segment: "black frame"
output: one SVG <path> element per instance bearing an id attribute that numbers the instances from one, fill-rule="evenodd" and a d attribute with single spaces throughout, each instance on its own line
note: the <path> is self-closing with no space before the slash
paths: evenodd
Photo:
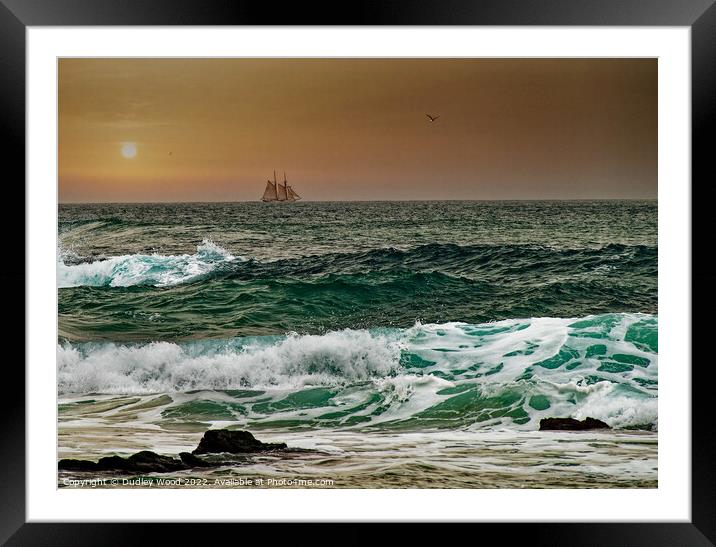
<path id="1" fill-rule="evenodd" d="M 706 214 L 709 210 L 709 188 L 716 179 L 708 137 L 716 132 L 716 7 L 713 0 L 356 0 L 350 3 L 319 1 L 281 5 L 241 0 L 0 0 L 0 132 L 3 136 L 0 152 L 4 196 L 20 219 L 5 211 L 0 217 L 5 246 L 14 244 L 17 249 L 3 249 L 11 259 L 0 270 L 6 308 L 11 322 L 4 331 L 10 347 L 18 350 L 23 330 L 20 292 L 14 288 L 25 284 L 24 245 L 16 235 L 18 225 L 24 225 L 24 187 L 17 183 L 25 177 L 25 28 L 29 26 L 134 25 L 462 25 L 683 26 L 691 27 L 692 97 L 692 288 L 699 298 L 691 314 L 693 342 L 709 339 L 709 321 L 716 304 L 716 293 L 711 289 L 716 277 L 707 266 L 712 243 Z M 235 540 L 254 534 L 313 543 L 320 541 L 359 543 L 375 542 L 384 534 L 385 524 L 342 525 L 340 530 L 305 530 L 286 530 L 287 525 L 233 524 L 113 524 L 25 523 L 25 370 L 17 365 L 24 354 L 4 360 L 5 391 L 0 408 L 3 438 L 0 444 L 0 541 L 13 545 L 124 545 L 150 539 L 156 532 L 164 543 L 196 544 L 219 541 L 223 533 Z M 482 524 L 478 542 L 487 530 L 529 541 L 533 545 L 716 545 L 716 452 L 709 406 L 713 391 L 714 367 L 712 354 L 698 360 L 702 343 L 693 345 L 692 371 L 692 521 L 688 523 L 579 523 Z M 425 525 L 410 526 L 427 539 Z M 704 313 L 699 323 L 697 309 Z M 558 507 L 553 518 L 560 519 Z"/>

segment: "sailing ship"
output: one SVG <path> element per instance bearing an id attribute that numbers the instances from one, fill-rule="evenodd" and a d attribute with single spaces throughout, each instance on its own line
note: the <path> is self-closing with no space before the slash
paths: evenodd
<path id="1" fill-rule="evenodd" d="M 273 181 L 267 180 L 266 188 L 261 199 L 264 202 L 294 202 L 300 200 L 301 198 L 293 189 L 290 185 L 288 185 L 285 172 L 283 183 L 276 183 L 276 173 L 274 170 L 274 176 Z"/>

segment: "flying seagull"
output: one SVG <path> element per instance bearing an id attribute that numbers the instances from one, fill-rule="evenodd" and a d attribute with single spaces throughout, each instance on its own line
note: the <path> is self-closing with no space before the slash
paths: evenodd
<path id="1" fill-rule="evenodd" d="M 429 118 L 430 122 L 434 122 L 436 120 L 441 116 L 437 115 L 439 116 L 431 116 L 430 114 L 426 114 L 427 117 Z"/>

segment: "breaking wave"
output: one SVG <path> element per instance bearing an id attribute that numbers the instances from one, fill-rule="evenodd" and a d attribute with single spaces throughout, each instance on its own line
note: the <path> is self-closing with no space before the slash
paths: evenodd
<path id="1" fill-rule="evenodd" d="M 170 286 L 202 278 L 224 264 L 245 259 L 235 257 L 212 241 L 204 239 L 193 255 L 185 254 L 181 255 L 139 254 L 118 256 L 89 262 L 81 262 L 79 257 L 71 251 L 58 251 L 57 274 L 58 288 L 65 288 L 82 286 L 105 287 L 125 287 L 139 285 L 150 285 L 159 287 Z"/>
<path id="2" fill-rule="evenodd" d="M 421 325 L 406 329 L 341 330 L 318 335 L 263 336 L 175 343 L 121 344 L 104 342 L 62 343 L 58 345 L 58 389 L 61 394 L 113 393 L 130 394 L 169 393 L 171 402 L 161 410 L 161 418 L 176 421 L 235 420 L 253 427 L 278 423 L 299 427 L 373 427 L 386 428 L 500 427 L 536 429 L 542 416 L 596 417 L 617 428 L 657 428 L 658 362 L 657 317 L 649 314 L 604 314 L 575 319 L 549 318 L 513 319 L 487 324 L 450 323 Z"/>

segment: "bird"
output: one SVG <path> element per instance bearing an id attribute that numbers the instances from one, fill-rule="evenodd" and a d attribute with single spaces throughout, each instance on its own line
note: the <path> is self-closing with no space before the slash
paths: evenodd
<path id="1" fill-rule="evenodd" d="M 430 114 L 426 114 L 427 117 L 429 118 L 430 122 L 434 122 L 436 120 L 441 116 L 437 115 L 439 116 L 431 116 Z"/>

